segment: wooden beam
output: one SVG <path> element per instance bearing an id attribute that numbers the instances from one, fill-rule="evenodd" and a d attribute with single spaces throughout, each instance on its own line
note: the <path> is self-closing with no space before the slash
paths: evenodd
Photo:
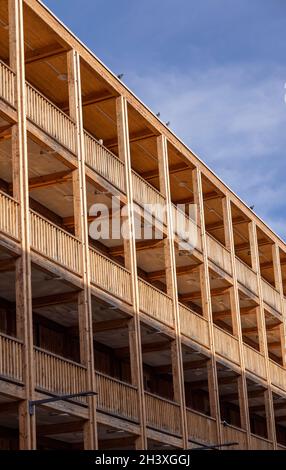
<path id="1" fill-rule="evenodd" d="M 269 348 L 276 349 L 280 349 L 281 347 L 281 341 L 277 341 L 277 342 L 268 343 L 268 348 L 271 349 Z"/>
<path id="2" fill-rule="evenodd" d="M 116 98 L 114 94 L 109 91 L 105 90 L 106 91 L 93 92 L 83 97 L 82 98 L 82 106 L 85 107 L 100 103 L 106 101 Z M 57 106 L 65 112 L 69 111 L 69 103 L 67 102 L 61 102 L 63 103 L 58 103 Z"/>
<path id="3" fill-rule="evenodd" d="M 115 438 L 113 439 L 99 440 L 99 448 L 102 450 L 107 450 L 112 449 L 117 450 L 121 448 L 126 448 L 129 450 L 134 446 L 137 436 L 127 436 L 129 437 Z"/>
<path id="4" fill-rule="evenodd" d="M 209 224 L 206 225 L 206 230 L 210 232 L 210 231 L 224 228 L 224 222 L 225 221 L 222 220 Z M 232 221 L 232 225 L 238 225 L 242 223 L 246 223 L 248 221 L 245 219 L 246 218 L 241 216 L 241 217 L 234 218 Z"/>
<path id="5" fill-rule="evenodd" d="M 117 330 L 123 329 L 128 327 L 128 324 L 130 320 L 129 318 L 118 318 L 118 319 L 96 322 L 93 323 L 93 329 L 94 333 L 104 332 L 108 331 Z"/>
<path id="6" fill-rule="evenodd" d="M 214 200 L 215 199 L 222 198 L 222 195 L 220 194 L 216 191 L 211 191 L 209 192 L 204 194 L 204 198 L 203 196 L 204 201 Z M 184 198 L 179 200 L 173 201 L 175 205 L 176 204 L 190 204 L 194 203 L 194 197 L 190 197 L 190 195 L 188 198 Z"/>
<path id="7" fill-rule="evenodd" d="M 232 313 L 231 310 L 226 310 L 228 311 L 217 312 L 213 312 L 213 316 L 214 320 L 220 320 L 229 317 L 231 317 Z M 255 312 L 254 311 L 256 307 L 246 307 L 240 309 L 240 314 L 241 316 L 245 316 Z"/>
<path id="8" fill-rule="evenodd" d="M 66 171 L 56 172 L 56 173 L 40 176 L 34 177 L 29 179 L 29 189 L 30 191 L 36 189 L 43 188 L 58 184 L 64 183 L 68 181 L 71 181 L 72 177 L 72 173 L 71 169 Z M 13 191 L 12 190 L 12 185 L 10 185 L 9 190 Z"/>
<path id="9" fill-rule="evenodd" d="M 163 243 L 163 240 L 159 239 L 161 240 L 155 240 L 141 241 L 137 243 L 136 244 L 136 251 L 141 251 L 159 248 L 161 248 Z M 108 250 L 110 255 L 115 257 L 124 255 L 124 245 L 120 245 L 122 246 L 113 247 Z"/>
<path id="10" fill-rule="evenodd" d="M 235 246 L 235 251 L 236 253 L 247 250 L 249 251 L 250 250 L 250 246 L 249 242 L 245 242 Z M 270 244 L 271 243 L 267 240 L 261 240 L 260 245 L 261 246 L 265 246 Z"/>
<path id="11" fill-rule="evenodd" d="M 1 127 L 0 128 L 0 141 L 3 140 L 7 140 L 11 138 L 12 128 L 13 125 L 11 124 L 7 124 L 9 125 L 5 125 Z"/>
<path id="12" fill-rule="evenodd" d="M 73 291 L 71 292 L 62 293 L 56 294 L 52 294 L 48 296 L 33 298 L 32 301 L 33 308 L 40 308 L 55 305 L 77 302 L 78 298 L 78 291 Z"/>
<path id="13" fill-rule="evenodd" d="M 261 405 L 254 405 L 249 407 L 250 411 L 254 412 L 265 411 L 265 405 L 263 404 Z M 286 400 L 285 403 L 277 403 L 276 406 L 274 402 L 274 410 L 278 410 L 285 409 L 286 411 Z"/>
<path id="14" fill-rule="evenodd" d="M 176 272 L 178 277 L 186 274 L 190 274 L 197 270 L 198 269 L 200 265 L 191 265 L 187 266 L 177 267 Z M 147 274 L 147 277 L 149 281 L 153 281 L 158 280 L 165 276 L 165 270 L 159 270 Z"/>
<path id="15" fill-rule="evenodd" d="M 0 272 L 10 272 L 15 270 L 16 258 L 9 258 L 7 259 L 1 259 L 0 262 Z"/>
<path id="16" fill-rule="evenodd" d="M 190 385 L 192 389 L 196 388 L 200 388 L 207 387 L 208 385 L 208 379 L 202 379 L 204 380 L 193 381 L 195 382 L 190 382 Z M 227 377 L 219 379 L 218 377 L 218 384 L 221 385 L 227 384 L 231 384 L 236 382 L 238 377 L 237 376 L 233 376 L 231 377 Z"/>
<path id="17" fill-rule="evenodd" d="M 263 389 L 264 390 L 260 390 L 248 392 L 248 399 L 260 397 L 264 395 L 265 390 Z M 230 393 L 228 394 L 222 395 L 222 401 L 231 400 L 229 401 L 238 399 L 238 393 Z"/>
<path id="18" fill-rule="evenodd" d="M 25 55 L 25 61 L 26 65 L 27 65 L 40 61 L 53 57 L 54 57 L 65 54 L 67 52 L 61 45 L 57 44 L 50 44 L 39 49 L 31 50 L 27 51 Z"/>
<path id="19" fill-rule="evenodd" d="M 147 344 L 142 344 L 142 354 L 147 353 L 163 351 L 165 351 L 171 348 L 171 343 L 170 341 L 164 342 L 153 343 Z M 130 351 L 129 346 L 127 347 L 117 348 L 115 351 L 116 354 L 121 357 L 124 357 L 129 355 Z"/>
<path id="20" fill-rule="evenodd" d="M 198 292 L 190 293 L 180 295 L 179 298 L 181 301 L 185 302 L 201 298 L 201 291 Z M 230 286 L 226 287 L 213 289 L 211 291 L 211 296 L 213 296 L 213 297 L 222 295 L 228 292 L 230 288 Z"/>
<path id="21" fill-rule="evenodd" d="M 147 130 L 141 131 L 131 134 L 130 134 L 129 138 L 129 142 L 132 143 L 152 138 L 152 137 L 156 137 L 156 134 L 148 129 Z M 117 137 L 113 139 L 105 140 L 104 143 L 105 147 L 109 149 L 114 148 L 118 146 L 118 142 Z M 156 171 L 158 175 L 158 170 L 156 170 Z M 145 177 L 141 175 L 143 178 Z"/>
<path id="22" fill-rule="evenodd" d="M 83 427 L 85 423 L 85 421 L 81 420 L 77 420 L 79 421 L 60 423 L 43 425 L 37 426 L 37 434 L 45 436 L 62 434 L 79 432 L 83 431 Z"/>
<path id="23" fill-rule="evenodd" d="M 183 162 L 181 162 L 170 166 L 169 169 L 169 173 L 170 175 L 173 174 L 190 169 L 191 170 L 190 166 Z M 148 181 L 159 177 L 159 171 L 156 167 L 156 169 L 147 171 L 142 173 L 141 172 L 141 177 Z"/>
<path id="24" fill-rule="evenodd" d="M 183 363 L 183 367 L 184 371 L 194 369 L 199 369 L 206 368 L 208 360 L 209 359 L 205 359 L 201 360 L 193 361 Z M 171 373 L 172 371 L 172 364 L 168 365 L 158 366 L 154 368 L 154 369 L 157 374 L 162 374 Z"/>

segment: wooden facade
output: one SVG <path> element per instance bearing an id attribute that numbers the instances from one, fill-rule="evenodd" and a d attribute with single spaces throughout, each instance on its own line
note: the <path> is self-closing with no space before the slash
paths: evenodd
<path id="1" fill-rule="evenodd" d="M 0 449 L 179 449 L 232 443 L 235 449 L 286 449 L 286 250 L 285 243 L 260 219 L 115 76 L 37 0 L 1 0 L 0 8 Z M 126 211 L 119 216 L 115 235 L 94 240 L 89 233 L 90 224 L 98 217 L 89 211 L 93 204 L 100 203 L 108 207 L 105 219 L 111 220 L 113 197 Z M 29 415 L 29 400 L 88 391 L 98 392 L 96 396 L 52 403 L 37 408 L 34 416 Z M 189 245 L 176 225 L 176 217 L 183 218 L 196 236 L 196 243 Z M 155 223 L 160 236 L 148 240 L 136 233 L 139 219 L 139 229 L 145 223 L 155 234 Z M 195 204 L 196 217 L 181 211 L 176 204 Z M 143 212 L 144 204 L 157 205 L 153 213 Z M 128 236 L 124 239 L 120 233 L 123 223 Z"/>

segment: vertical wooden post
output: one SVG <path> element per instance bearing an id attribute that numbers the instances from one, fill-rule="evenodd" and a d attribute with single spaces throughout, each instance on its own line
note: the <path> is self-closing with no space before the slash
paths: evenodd
<path id="1" fill-rule="evenodd" d="M 136 448 L 142 450 L 147 449 L 146 416 L 145 405 L 142 353 L 140 329 L 140 310 L 137 271 L 136 246 L 135 231 L 133 193 L 129 136 L 127 101 L 121 95 L 116 101 L 119 158 L 125 163 L 125 185 L 128 204 L 127 211 L 127 218 L 126 222 L 128 227 L 128 238 L 124 240 L 125 262 L 126 268 L 130 270 L 131 274 L 133 308 L 134 316 L 129 329 L 130 341 L 129 340 L 130 350 L 132 378 L 138 390 L 138 396 L 140 428 L 140 436 L 136 441 Z"/>
<path id="2" fill-rule="evenodd" d="M 265 367 L 268 386 L 268 393 L 265 394 L 265 403 L 267 423 L 268 438 L 273 441 L 273 446 L 275 450 L 277 447 L 275 422 L 273 401 L 271 387 L 271 382 L 269 366 L 269 362 L 266 329 L 264 309 L 263 296 L 261 278 L 259 256 L 259 250 L 258 245 L 256 225 L 254 221 L 249 222 L 249 232 L 252 266 L 253 270 L 257 273 L 257 279 L 259 302 L 259 316 L 260 318 L 258 326 L 263 343 L 263 352 L 265 359 Z"/>
<path id="3" fill-rule="evenodd" d="M 95 381 L 93 339 L 92 312 L 90 278 L 90 269 L 88 229 L 88 212 L 86 198 L 85 159 L 85 152 L 83 128 L 81 91 L 80 64 L 80 57 L 76 51 L 72 50 L 67 53 L 69 96 L 70 112 L 71 118 L 76 122 L 76 142 L 78 167 L 73 173 L 74 214 L 75 224 L 75 234 L 81 241 L 81 264 L 82 270 L 83 288 L 79 295 L 78 304 L 80 347 L 81 361 L 87 369 L 86 390 L 95 391 Z M 96 413 L 96 397 L 91 395 L 88 399 L 89 418 L 84 426 L 84 445 L 85 449 L 93 450 L 98 448 Z"/>
<path id="4" fill-rule="evenodd" d="M 239 409 L 242 417 L 241 422 L 245 424 L 245 428 L 247 435 L 247 447 L 249 447 L 251 438 L 250 433 L 250 426 L 248 402 L 247 385 L 245 371 L 244 351 L 240 315 L 240 309 L 238 285 L 236 267 L 236 261 L 233 231 L 231 205 L 229 197 L 225 197 L 222 201 L 224 221 L 225 235 L 226 246 L 229 250 L 231 255 L 231 260 L 233 279 L 233 287 L 230 292 L 231 298 L 231 303 L 233 327 L 234 336 L 235 334 L 238 340 L 241 372 L 241 377 L 239 393 L 239 403 L 243 406 Z"/>
<path id="5" fill-rule="evenodd" d="M 194 202 L 197 206 L 198 218 L 198 224 L 201 230 L 201 234 L 203 258 L 203 264 L 200 269 L 200 275 L 202 298 L 202 304 L 203 314 L 208 322 L 208 327 L 210 343 L 211 357 L 211 366 L 208 367 L 208 383 L 212 385 L 212 388 L 209 388 L 210 401 L 212 417 L 216 419 L 217 431 L 217 437 L 218 443 L 222 443 L 220 408 L 218 382 L 217 372 L 216 357 L 212 316 L 212 310 L 210 286 L 208 258 L 204 211 L 203 193 L 202 188 L 201 173 L 199 169 L 195 168 L 192 174 L 193 184 Z"/>
<path id="6" fill-rule="evenodd" d="M 22 253 L 16 264 L 16 286 L 17 334 L 23 341 L 23 377 L 25 389 L 25 398 L 19 406 L 19 443 L 20 449 L 31 450 L 36 448 L 36 430 L 35 417 L 29 416 L 28 401 L 34 398 L 35 385 L 33 347 L 33 317 L 32 312 L 30 240 L 29 197 L 28 166 L 26 115 L 26 97 L 25 74 L 24 45 L 23 10 L 22 0 L 9 0 L 8 4 L 9 12 L 9 31 L 10 65 L 15 74 L 15 105 L 17 109 L 18 123 L 12 128 L 12 163 L 13 185 L 13 196 L 19 201 L 19 208 L 20 234 Z"/>
<path id="7" fill-rule="evenodd" d="M 174 241 L 174 232 L 172 215 L 171 198 L 169 174 L 167 140 L 162 134 L 157 139 L 157 147 L 159 171 L 160 190 L 165 198 L 166 205 L 167 227 L 167 236 L 164 240 L 165 270 L 166 276 L 167 294 L 172 298 L 173 304 L 173 314 L 175 330 L 175 339 L 172 343 L 171 351 L 174 395 L 174 400 L 180 404 L 181 416 L 181 424 L 184 449 L 188 449 L 188 432 L 184 385 L 184 376 L 181 341 L 179 309 L 177 284 L 176 265 Z"/>
<path id="8" fill-rule="evenodd" d="M 280 299 L 281 311 L 283 320 L 280 327 L 281 353 L 282 351 L 282 363 L 285 368 L 286 366 L 286 315 L 284 299 L 284 293 L 282 276 L 281 265 L 279 246 L 275 243 L 272 247 L 273 261 L 274 270 L 275 284 L 276 289 L 280 292 Z"/>

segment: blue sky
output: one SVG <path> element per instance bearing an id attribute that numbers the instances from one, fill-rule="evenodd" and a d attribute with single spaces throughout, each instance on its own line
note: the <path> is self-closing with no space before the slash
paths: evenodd
<path id="1" fill-rule="evenodd" d="M 286 166 L 286 107 L 285 92 L 286 73 L 285 54 L 286 26 L 286 0 L 186 0 L 119 0 L 44 0 L 45 4 L 110 68 L 117 74 L 124 73 L 123 81 L 155 112 L 160 111 L 162 120 L 171 122 L 171 127 L 248 205 L 255 205 L 255 211 L 281 236 L 286 240 L 286 186 L 285 182 Z"/>

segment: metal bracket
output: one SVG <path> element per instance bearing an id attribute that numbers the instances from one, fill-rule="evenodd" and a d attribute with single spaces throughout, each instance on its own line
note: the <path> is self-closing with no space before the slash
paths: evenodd
<path id="1" fill-rule="evenodd" d="M 85 392 L 70 394 L 60 395 L 45 399 L 35 400 L 31 400 L 28 402 L 29 406 L 29 413 L 32 417 L 34 415 L 35 409 L 36 406 L 59 401 L 68 401 L 69 399 L 88 396 L 94 396 L 98 394 L 99 393 L 91 391 L 87 391 Z"/>

